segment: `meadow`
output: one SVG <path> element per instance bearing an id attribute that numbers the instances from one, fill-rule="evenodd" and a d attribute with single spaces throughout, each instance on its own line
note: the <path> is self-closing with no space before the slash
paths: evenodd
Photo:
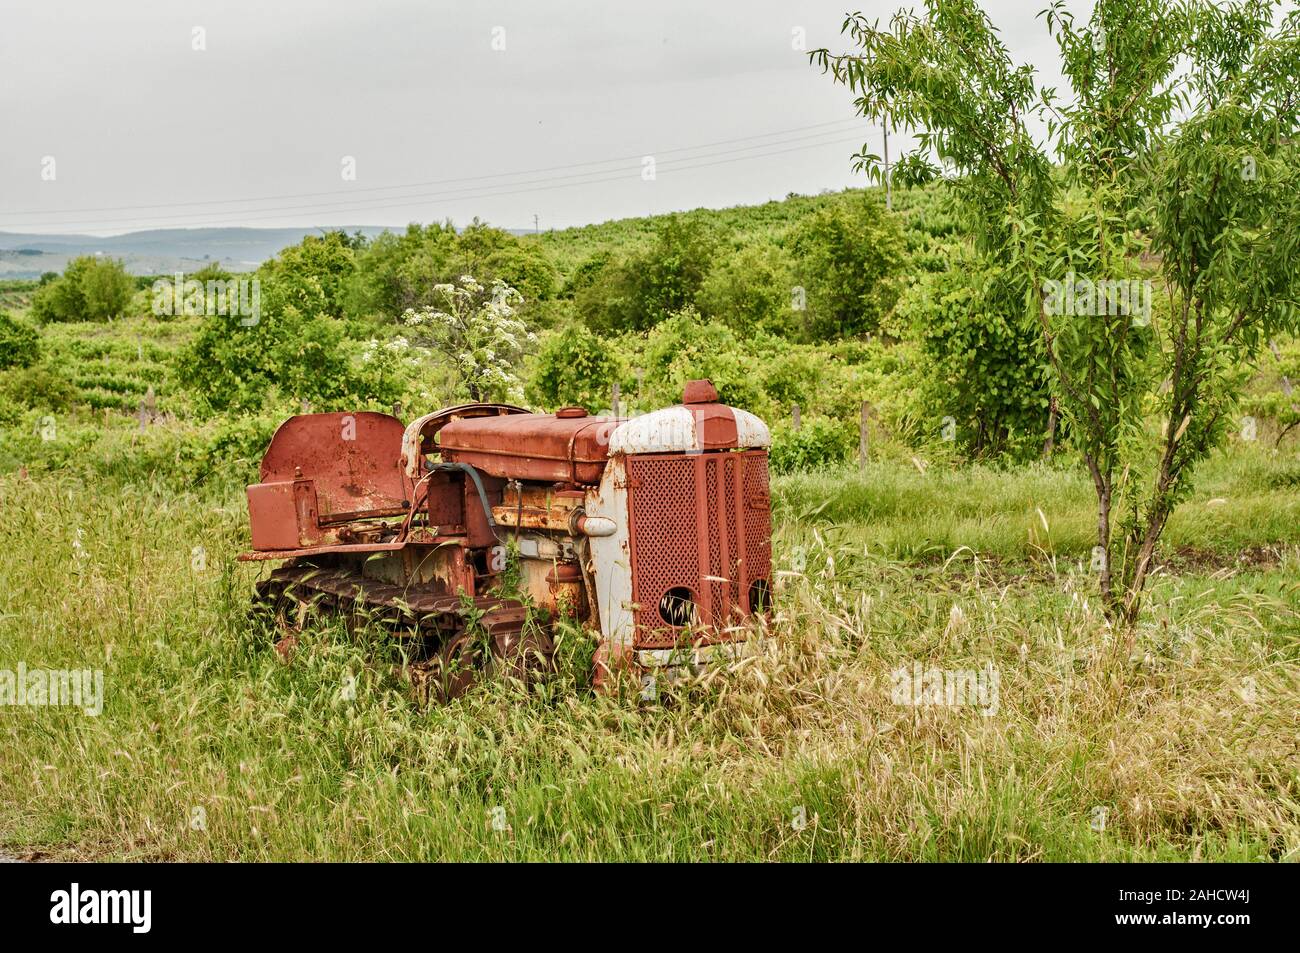
<path id="1" fill-rule="evenodd" d="M 1091 503 L 1086 482 L 1071 466 L 927 468 L 893 462 L 778 478 L 774 484 L 779 609 L 770 627 L 754 629 L 755 655 L 643 702 L 632 685 L 613 698 L 591 693 L 586 665 L 592 646 L 570 635 L 558 674 L 532 693 L 506 681 L 487 682 L 450 706 L 419 706 L 402 674 L 401 651 L 380 630 L 315 623 L 288 665 L 272 649 L 274 633 L 248 617 L 247 600 L 257 569 L 233 560 L 247 542 L 242 494 L 234 481 L 186 486 L 138 471 L 84 478 L 78 470 L 0 476 L 0 604 L 4 657 L 33 667 L 103 669 L 106 689 L 101 715 L 55 708 L 0 711 L 0 845 L 18 856 L 134 860 L 1297 860 L 1300 852 L 1300 463 L 1257 445 L 1216 457 L 1169 529 L 1169 555 L 1139 629 L 1119 638 L 1097 606 L 1088 553 Z M 895 703 L 891 672 L 913 667 L 999 672 L 997 705 L 912 706 Z M 124 426 L 105 440 L 170 447 L 166 421 L 141 435 Z"/>
<path id="2" fill-rule="evenodd" d="M 103 671 L 103 711 L 0 706 L 0 852 L 35 858 L 155 860 L 1300 860 L 1300 418 L 1290 384 L 1300 377 L 1300 343 L 1282 335 L 1248 372 L 1238 421 L 1169 519 L 1146 606 L 1135 628 L 1114 627 L 1098 599 L 1095 495 L 1066 429 L 1045 449 L 1046 400 L 1017 331 L 983 336 L 999 319 L 966 269 L 940 185 L 898 193 L 892 214 L 863 193 L 795 197 L 762 206 L 615 222 L 523 239 L 487 228 L 429 226 L 368 242 L 333 234 L 294 245 L 260 268 L 264 312 L 249 326 L 232 316 L 150 314 L 148 279 L 132 279 L 123 315 L 96 322 L 39 301 L 56 282 L 6 284 L 8 366 L 0 369 L 0 676 L 19 667 Z M 776 615 L 748 632 L 749 657 L 643 700 L 636 684 L 602 697 L 590 689 L 592 635 L 573 630 L 560 639 L 557 672 L 534 689 L 490 679 L 450 705 L 421 705 L 405 675 L 401 647 L 379 627 L 313 620 L 288 663 L 273 648 L 278 633 L 248 611 L 259 566 L 235 561 L 249 543 L 243 491 L 276 424 L 298 411 L 405 407 L 405 416 L 466 399 L 455 354 L 415 345 L 401 314 L 430 304 L 466 270 L 534 290 L 514 319 L 540 338 L 502 370 L 500 397 L 540 407 L 607 406 L 614 383 L 635 409 L 674 403 L 685 378 L 713 377 L 725 399 L 773 423 Z M 984 678 L 978 697 L 900 694 L 901 672 Z M 839 295 L 864 260 L 881 267 L 869 286 Z M 856 463 L 862 404 L 869 408 L 870 460 Z M 807 294 L 807 312 L 791 308 L 791 284 Z M 66 274 L 59 302 L 77 300 Z"/>

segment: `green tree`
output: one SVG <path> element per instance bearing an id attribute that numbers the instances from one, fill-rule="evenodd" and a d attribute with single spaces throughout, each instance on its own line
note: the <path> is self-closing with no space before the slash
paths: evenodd
<path id="1" fill-rule="evenodd" d="M 265 286 L 271 284 L 286 302 L 304 312 L 337 319 L 345 316 L 345 299 L 356 268 L 355 254 L 351 238 L 341 231 L 332 231 L 320 236 L 308 235 L 298 244 L 284 249 L 274 258 L 264 263 L 257 273 Z"/>
<path id="2" fill-rule="evenodd" d="M 682 309 L 695 306 L 697 296 L 711 267 L 718 246 L 716 234 L 702 219 L 680 215 L 671 215 L 657 221 L 651 245 L 623 259 L 611 260 L 574 297 L 578 312 L 589 327 L 600 333 L 614 333 L 631 330 L 647 330 Z"/>
<path id="3" fill-rule="evenodd" d="M 473 275 L 488 285 L 498 279 L 521 292 L 526 302 L 543 301 L 553 296 L 559 281 L 558 273 L 540 243 L 475 221 L 458 233 L 450 222 L 425 226 L 412 225 L 401 235 L 384 232 L 357 254 L 357 270 L 347 297 L 347 313 L 354 317 L 377 317 L 386 321 L 406 310 L 437 306 L 442 299 L 435 286 L 454 282 L 463 275 Z"/>
<path id="4" fill-rule="evenodd" d="M 432 303 L 433 285 L 450 279 L 450 262 L 456 242 L 455 229 L 449 223 L 423 226 L 411 223 L 403 234 L 384 232 L 374 238 L 356 260 L 357 268 L 348 293 L 347 313 L 355 317 L 374 317 L 383 321 L 389 321 L 409 308 L 421 307 Z"/>
<path id="5" fill-rule="evenodd" d="M 525 390 L 529 403 L 543 407 L 581 406 L 593 412 L 609 405 L 612 383 L 621 379 L 621 364 L 611 344 L 597 336 L 580 323 L 572 323 L 564 328 L 543 334 Z"/>
<path id="6" fill-rule="evenodd" d="M 362 365 L 361 343 L 348 338 L 346 324 L 340 320 L 342 300 L 353 270 L 353 248 L 345 235 L 333 232 L 324 236 L 309 236 L 262 265 L 252 277 L 259 282 L 260 307 L 256 316 L 207 313 L 195 339 L 177 361 L 181 377 L 191 385 L 200 409 L 210 412 L 248 411 L 291 398 L 310 399 L 319 410 L 334 407 L 346 409 L 368 402 L 389 403 L 398 396 L 397 382 L 387 375 L 377 377 Z"/>
<path id="7" fill-rule="evenodd" d="M 136 285 L 119 260 L 101 258 L 93 260 L 94 264 L 85 271 L 81 278 L 81 291 L 85 304 L 85 316 L 91 321 L 111 320 L 122 315 L 132 299 Z"/>
<path id="8" fill-rule="evenodd" d="M 28 325 L 13 318 L 6 312 L 0 311 L 0 369 L 29 367 L 37 362 L 40 356 L 39 339 L 36 330 Z"/>
<path id="9" fill-rule="evenodd" d="M 877 330 L 882 319 L 891 311 L 901 290 L 897 279 L 906 260 L 906 245 L 898 223 L 875 197 L 863 192 L 815 212 L 795 229 L 789 243 L 795 260 L 796 279 L 807 308 L 806 337 L 817 340 L 857 335 Z"/>
<path id="10" fill-rule="evenodd" d="M 519 292 L 525 305 L 550 298 L 554 294 L 559 282 L 559 275 L 543 247 L 534 239 L 516 235 L 475 221 L 459 233 L 451 263 L 456 274 L 446 274 L 446 281 L 464 275 L 474 275 L 488 287 L 498 279 Z"/>
<path id="11" fill-rule="evenodd" d="M 47 281 L 43 278 L 33 298 L 31 310 L 33 318 L 42 323 L 67 321 L 108 320 L 121 316 L 130 302 L 136 285 L 119 260 L 95 256 L 82 256 L 70 261 L 62 276 Z"/>
<path id="12" fill-rule="evenodd" d="M 1135 622 L 1163 529 L 1173 508 L 1190 493 L 1195 466 L 1223 442 L 1248 367 L 1270 334 L 1297 326 L 1300 272 L 1294 265 L 1300 239 L 1300 174 L 1294 139 L 1300 119 L 1300 13 L 1271 0 L 1244 0 L 1220 5 L 1206 0 L 1098 0 L 1085 24 L 1056 2 L 1040 15 L 1061 54 L 1068 95 L 1038 87 L 1031 66 L 1015 65 L 988 18 L 973 0 L 926 0 L 924 13 L 898 12 L 885 29 L 856 14 L 843 25 L 858 50 L 843 56 L 815 50 L 811 58 L 854 92 L 861 115 L 918 129 L 918 154 L 935 169 L 946 165 L 980 253 L 994 266 L 1018 271 L 1025 283 L 1023 318 L 1037 330 L 1054 394 L 1091 477 L 1097 499 L 1097 558 L 1103 602 L 1114 621 Z M 1049 143 L 1038 143 L 1030 127 L 1037 120 L 1047 130 Z M 1164 301 L 1158 318 L 1150 298 L 1157 288 Z M 872 156 L 857 160 L 879 175 Z M 1087 293 L 1071 293 L 1080 276 Z"/>
<path id="13" fill-rule="evenodd" d="M 905 294 L 899 306 L 908 339 L 918 344 L 922 361 L 915 374 L 918 397 L 925 408 L 925 425 L 934 433 L 953 440 L 973 455 L 999 455 L 1010 450 L 1023 457 L 1039 452 L 1048 430 L 1050 398 L 1047 368 L 1033 328 L 1023 321 L 1024 290 L 1016 275 L 989 270 L 961 256 L 950 262 L 950 271 L 923 277 Z"/>
<path id="14" fill-rule="evenodd" d="M 795 335 L 795 319 L 802 316 L 796 309 L 795 282 L 790 261 L 782 248 L 770 242 L 752 242 L 727 255 L 720 255 L 702 283 L 698 296 L 699 310 L 707 318 L 721 321 L 742 334 L 761 332 Z"/>

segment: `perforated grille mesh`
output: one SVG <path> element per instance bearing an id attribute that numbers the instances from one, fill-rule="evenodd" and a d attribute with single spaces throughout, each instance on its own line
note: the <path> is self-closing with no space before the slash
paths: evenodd
<path id="1" fill-rule="evenodd" d="M 747 568 L 747 579 L 765 579 L 771 585 L 771 524 L 770 493 L 766 452 L 747 455 L 745 470 L 745 496 L 748 501 L 745 511 L 745 557 Z M 748 601 L 748 584 L 743 592 Z"/>
<path id="2" fill-rule="evenodd" d="M 704 580 L 709 592 L 709 599 L 701 608 L 702 620 L 713 627 L 725 623 L 724 609 L 727 596 L 723 582 L 717 581 L 726 577 L 721 551 L 720 523 L 727 515 L 723 503 L 726 499 L 725 492 L 720 492 L 718 468 L 715 459 L 711 457 L 703 457 L 707 488 L 705 503 L 707 510 L 707 535 L 709 550 L 709 560 L 706 573 L 711 578 Z"/>
<path id="3" fill-rule="evenodd" d="M 627 464 L 629 486 L 630 538 L 633 581 L 633 600 L 639 608 L 633 613 L 637 624 L 637 644 L 673 645 L 676 629 L 665 625 L 659 616 L 659 603 L 667 591 L 676 586 L 688 586 L 698 597 L 700 574 L 697 528 L 695 518 L 695 468 L 691 456 L 629 456 Z M 651 643 L 642 638 L 651 628 L 662 631 L 659 641 Z"/>
<path id="4" fill-rule="evenodd" d="M 736 482 L 738 478 L 737 455 L 727 454 L 724 463 L 724 483 L 732 515 L 727 524 L 727 544 L 728 564 L 723 574 L 731 581 L 728 587 L 728 604 L 736 613 L 743 613 L 744 606 L 739 597 L 744 558 L 738 542 L 738 528 L 744 518 L 733 515 L 737 493 Z"/>
<path id="5" fill-rule="evenodd" d="M 679 455 L 645 455 L 628 457 L 631 561 L 638 647 L 672 647 L 684 630 L 664 623 L 658 605 L 670 588 L 686 587 L 693 593 L 703 625 L 719 628 L 747 612 L 749 583 L 755 578 L 770 579 L 770 513 L 766 451 L 748 451 Z M 726 639 L 728 634 L 716 631 L 706 634 L 706 642 Z"/>

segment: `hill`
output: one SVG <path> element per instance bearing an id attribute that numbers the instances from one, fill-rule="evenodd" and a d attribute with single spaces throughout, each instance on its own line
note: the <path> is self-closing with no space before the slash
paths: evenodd
<path id="1" fill-rule="evenodd" d="M 307 235 L 340 228 L 350 233 L 358 231 L 372 237 L 386 229 L 379 226 L 322 226 L 318 227 L 266 228 L 243 227 L 154 229 L 107 236 L 76 234 L 58 234 L 46 235 L 0 232 L 0 278 L 37 278 L 46 272 L 63 270 L 69 260 L 81 255 L 100 254 L 122 259 L 131 274 L 144 275 L 196 270 L 211 261 L 220 261 L 229 269 L 237 271 L 251 270 L 286 247 L 298 243 Z"/>

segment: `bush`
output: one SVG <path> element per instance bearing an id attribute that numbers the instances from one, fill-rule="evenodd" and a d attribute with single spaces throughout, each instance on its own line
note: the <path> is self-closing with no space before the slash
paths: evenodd
<path id="1" fill-rule="evenodd" d="M 487 287 L 499 279 L 520 292 L 525 302 L 530 303 L 548 299 L 554 294 L 559 283 L 558 273 L 540 243 L 474 221 L 459 234 L 451 264 L 453 273 L 447 273 L 443 281 L 450 281 L 471 273 Z"/>
<path id="2" fill-rule="evenodd" d="M 744 245 L 737 251 L 716 262 L 701 286 L 698 298 L 700 312 L 708 318 L 722 321 L 735 330 L 746 335 L 758 332 L 786 334 L 792 331 L 797 319 L 802 323 L 803 315 L 794 308 L 793 292 L 795 283 L 791 264 L 783 250 L 774 244 L 763 242 Z"/>
<path id="3" fill-rule="evenodd" d="M 696 379 L 711 379 L 717 389 L 721 401 L 762 415 L 769 405 L 760 387 L 757 363 L 748 353 L 733 331 L 724 324 L 703 321 L 693 308 L 687 308 L 657 325 L 648 335 L 644 355 L 647 398 L 658 407 L 680 402 L 685 382 Z"/>
<path id="4" fill-rule="evenodd" d="M 900 290 L 898 279 L 906 259 L 906 244 L 896 218 L 886 211 L 875 196 L 865 192 L 820 210 L 795 229 L 790 242 L 796 261 L 796 280 L 806 293 L 809 336 L 816 341 L 876 331 L 884 317 L 892 310 Z"/>
<path id="5" fill-rule="evenodd" d="M 133 297 L 136 285 L 120 261 L 96 256 L 83 256 L 70 261 L 63 275 L 47 281 L 44 276 L 32 300 L 31 313 L 36 320 L 43 323 L 65 321 L 108 320 L 121 316 Z"/>
<path id="6" fill-rule="evenodd" d="M 779 474 L 820 469 L 845 463 L 858 448 L 858 431 L 852 422 L 819 417 L 804 419 L 800 430 L 795 431 L 791 422 L 782 419 L 771 428 L 773 442 L 770 451 L 770 466 L 773 472 Z"/>
<path id="7" fill-rule="evenodd" d="M 519 290 L 525 299 L 527 311 L 554 294 L 559 282 L 559 275 L 540 243 L 474 221 L 459 234 L 451 224 L 412 225 L 401 236 L 385 232 L 374 239 L 356 258 L 356 272 L 350 282 L 345 309 L 350 317 L 390 320 L 408 310 L 439 305 L 436 286 L 453 282 L 470 273 L 488 286 L 498 279 Z"/>
<path id="8" fill-rule="evenodd" d="M 0 311 L 0 369 L 29 367 L 38 361 L 40 354 L 39 337 L 35 329 L 26 324 L 11 317 L 8 313 Z"/>
<path id="9" fill-rule="evenodd" d="M 592 413 L 608 405 L 611 398 L 611 385 L 620 378 L 620 362 L 613 347 L 581 324 L 572 324 L 564 329 L 544 335 L 533 361 L 525 392 L 530 404 L 547 408 L 567 406 L 582 406 Z"/>
<path id="10" fill-rule="evenodd" d="M 336 231 L 319 236 L 306 236 L 301 243 L 286 248 L 259 268 L 257 274 L 262 282 L 265 296 L 267 283 L 276 287 L 282 306 L 297 308 L 301 313 L 338 318 L 345 316 L 345 299 L 356 270 L 355 254 L 352 241 L 344 232 Z"/>
<path id="11" fill-rule="evenodd" d="M 0 418 L 12 423 L 26 409 L 49 413 L 62 412 L 71 409 L 76 396 L 76 389 L 58 370 L 45 365 L 35 366 L 0 372 Z"/>
<path id="12" fill-rule="evenodd" d="M 899 309 L 909 334 L 919 347 L 921 360 L 913 372 L 917 402 L 932 437 L 939 436 L 975 455 L 997 455 L 1007 452 L 1028 457 L 1040 452 L 1047 429 L 1049 400 L 1038 334 L 1018 320 L 1023 294 L 1012 280 L 983 270 L 959 266 L 944 273 L 923 278 L 908 293 Z"/>
<path id="13" fill-rule="evenodd" d="M 456 241 L 454 227 L 434 223 L 424 227 L 412 223 L 402 235 L 385 232 L 374 238 L 363 252 L 356 256 L 356 271 L 349 284 L 346 312 L 352 317 L 371 317 L 388 322 L 409 308 L 416 308 L 431 303 L 433 285 L 446 280 L 449 260 Z"/>
<path id="14" fill-rule="evenodd" d="M 647 330 L 683 309 L 693 306 L 714 258 L 718 242 L 712 230 L 699 219 L 674 214 L 657 223 L 654 240 L 649 247 L 624 259 L 611 259 L 594 275 L 584 275 L 585 285 L 574 298 L 578 312 L 590 328 L 600 333 L 615 333 L 628 330 Z"/>
<path id="15" fill-rule="evenodd" d="M 222 420 L 211 435 L 201 442 L 187 444 L 183 456 L 190 471 L 198 482 L 233 478 L 242 483 L 251 482 L 256 478 L 261 459 L 285 414 L 271 415 L 241 415 Z"/>
<path id="16" fill-rule="evenodd" d="M 435 286 L 436 306 L 406 311 L 402 322 L 412 333 L 415 354 L 429 354 L 436 362 L 455 369 L 460 393 L 474 402 L 519 399 L 518 367 L 527 349 L 535 344 L 536 338 L 516 314 L 523 299 L 518 291 L 497 278 L 490 286 L 482 285 L 469 275 L 464 275 L 454 284 Z"/>
<path id="17" fill-rule="evenodd" d="M 362 343 L 347 339 L 345 325 L 339 320 L 346 287 L 353 270 L 353 251 L 346 236 L 334 232 L 321 237 L 310 236 L 263 265 L 256 274 L 261 283 L 260 310 L 255 323 L 245 324 L 239 315 L 206 315 L 196 339 L 177 361 L 180 374 L 191 385 L 200 409 L 209 412 L 249 411 L 281 398 L 309 399 L 320 410 L 351 407 L 374 402 L 389 404 L 401 394 L 398 382 L 386 376 L 377 377 L 361 364 Z"/>

